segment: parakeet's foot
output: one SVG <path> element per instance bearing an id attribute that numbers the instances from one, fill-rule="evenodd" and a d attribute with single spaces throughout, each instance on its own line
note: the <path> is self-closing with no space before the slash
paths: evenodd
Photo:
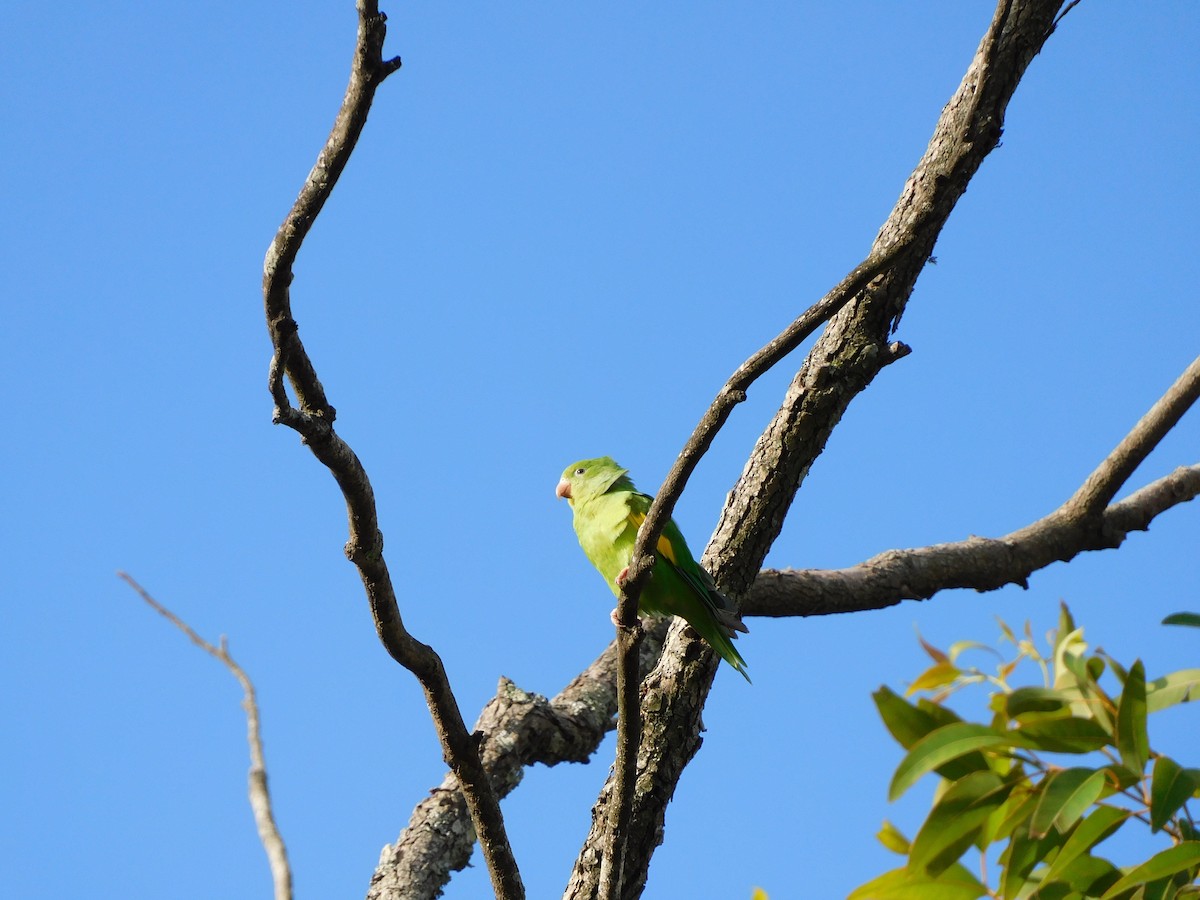
<path id="1" fill-rule="evenodd" d="M 618 609 L 615 608 L 610 611 L 610 619 L 614 626 L 619 629 L 623 627 L 618 616 Z M 635 621 L 635 624 L 631 627 L 635 629 L 641 630 L 645 627 L 642 619 L 639 615 Z"/>
<path id="2" fill-rule="evenodd" d="M 618 586 L 623 587 L 628 577 L 629 571 L 628 565 L 618 573 L 615 580 Z"/>

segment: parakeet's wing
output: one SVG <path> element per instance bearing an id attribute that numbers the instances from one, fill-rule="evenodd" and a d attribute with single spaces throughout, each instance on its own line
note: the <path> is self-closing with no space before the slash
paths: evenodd
<path id="1" fill-rule="evenodd" d="M 730 636 L 735 632 L 748 633 L 748 629 L 741 620 L 729 599 L 718 590 L 711 576 L 694 558 L 679 528 L 672 519 L 668 521 L 656 544 L 657 556 L 671 566 L 705 608 Z M 642 524 L 654 498 L 639 492 L 631 492 L 629 503 L 630 510 L 628 518 L 635 532 Z"/>

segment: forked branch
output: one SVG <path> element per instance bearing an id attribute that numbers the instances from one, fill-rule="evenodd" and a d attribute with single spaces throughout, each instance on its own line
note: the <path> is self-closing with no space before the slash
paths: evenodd
<path id="1" fill-rule="evenodd" d="M 515 900 L 525 894 L 507 837 L 497 797 L 480 759 L 477 739 L 467 730 L 441 661 L 433 649 L 410 636 L 402 621 L 394 588 L 386 565 L 372 487 L 358 456 L 333 430 L 335 414 L 302 343 L 289 305 L 292 265 L 304 239 L 346 165 L 365 124 L 377 87 L 401 66 L 399 58 L 382 59 L 387 20 L 373 0 L 357 0 L 358 32 L 349 85 L 329 136 L 296 201 L 266 252 L 263 285 L 266 319 L 274 349 L 268 383 L 275 405 L 273 420 L 293 428 L 336 479 L 347 505 L 350 532 L 345 552 L 360 572 L 380 639 L 389 655 L 419 678 L 446 761 L 456 776 L 486 861 L 496 897 Z M 284 382 L 286 376 L 298 401 L 293 407 Z"/>
<path id="2" fill-rule="evenodd" d="M 618 651 L 617 692 L 619 703 L 617 751 L 614 773 L 614 796 L 621 799 L 611 805 L 606 848 L 601 860 L 601 900 L 614 900 L 618 897 L 628 818 L 636 775 L 636 760 L 640 736 L 640 719 L 635 713 L 638 703 L 638 647 L 637 602 L 654 563 L 653 551 L 693 471 L 736 406 L 747 399 L 747 392 L 754 382 L 799 346 L 910 248 L 900 244 L 862 261 L 842 281 L 777 336 L 738 367 L 714 399 L 683 448 L 661 486 L 639 530 L 629 570 L 619 598 L 617 644 Z M 896 350 L 899 356 L 907 352 L 906 348 Z"/>
<path id="3" fill-rule="evenodd" d="M 943 590 L 962 587 L 988 592 L 1009 584 L 1027 585 L 1028 575 L 1057 561 L 1069 561 L 1081 552 L 1119 547 L 1130 531 L 1147 529 L 1152 520 L 1167 509 L 1200 496 L 1200 464 L 1181 467 L 1115 503 L 1108 503 L 1124 486 L 1137 467 L 1200 396 L 1200 361 L 1198 357 L 1101 463 L 1067 502 L 1040 520 L 998 539 L 972 537 L 963 541 L 905 550 L 892 550 L 843 570 L 762 571 L 742 603 L 744 614 L 762 616 L 810 616 L 885 608 L 906 599 L 924 600 Z"/>

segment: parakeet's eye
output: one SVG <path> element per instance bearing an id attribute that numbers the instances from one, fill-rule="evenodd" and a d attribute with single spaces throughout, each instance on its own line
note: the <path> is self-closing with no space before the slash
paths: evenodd
<path id="1" fill-rule="evenodd" d="M 586 468 L 580 467 L 576 469 L 574 474 L 578 476 L 584 475 L 586 472 Z"/>

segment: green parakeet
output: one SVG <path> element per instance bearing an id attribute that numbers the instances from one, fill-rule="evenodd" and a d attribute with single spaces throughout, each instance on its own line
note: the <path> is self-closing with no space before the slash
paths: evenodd
<path id="1" fill-rule="evenodd" d="M 609 456 L 578 461 L 566 467 L 555 491 L 558 497 L 567 499 L 573 510 L 573 524 L 582 549 L 618 598 L 631 559 L 638 530 L 649 511 L 653 498 L 636 490 L 626 471 Z M 677 615 L 685 619 L 718 654 L 749 681 L 744 661 L 730 639 L 747 630 L 728 598 L 718 591 L 711 576 L 696 562 L 674 520 L 670 520 L 658 540 L 655 565 L 638 601 L 640 615 Z"/>

